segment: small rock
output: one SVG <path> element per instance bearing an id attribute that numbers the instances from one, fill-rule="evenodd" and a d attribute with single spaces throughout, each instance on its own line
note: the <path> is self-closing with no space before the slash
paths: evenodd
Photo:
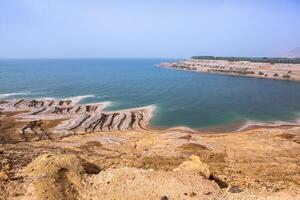
<path id="1" fill-rule="evenodd" d="M 207 192 L 202 193 L 205 195 L 208 195 L 213 194 L 209 191 Z"/>
<path id="2" fill-rule="evenodd" d="M 5 180 L 5 181 L 9 179 L 9 178 L 8 174 L 4 171 L 0 171 L 0 180 Z"/>
<path id="3" fill-rule="evenodd" d="M 190 135 L 185 135 L 178 138 L 181 139 L 185 139 L 189 140 L 193 137 Z"/>
<path id="4" fill-rule="evenodd" d="M 192 192 L 190 193 L 189 194 L 190 197 L 196 196 L 196 193 Z"/>
<path id="5" fill-rule="evenodd" d="M 16 197 L 21 196 L 21 194 L 16 192 L 14 192 L 13 191 L 12 196 Z"/>
<path id="6" fill-rule="evenodd" d="M 237 193 L 241 192 L 241 191 L 238 186 L 234 185 L 230 186 L 227 190 L 228 192 L 233 193 Z"/>
<path id="7" fill-rule="evenodd" d="M 7 170 L 7 171 L 11 170 L 11 165 L 8 163 L 2 167 L 3 170 Z"/>
<path id="8" fill-rule="evenodd" d="M 168 200 L 168 197 L 166 196 L 162 196 L 160 200 Z"/>
<path id="9" fill-rule="evenodd" d="M 136 154 L 136 153 L 132 156 L 135 158 L 140 158 L 141 156 L 141 154 Z"/>
<path id="10" fill-rule="evenodd" d="M 210 167 L 205 163 L 201 161 L 199 156 L 193 155 L 189 157 L 187 161 L 185 161 L 172 171 L 187 170 L 192 170 L 199 171 L 205 177 L 208 179 L 211 177 Z"/>

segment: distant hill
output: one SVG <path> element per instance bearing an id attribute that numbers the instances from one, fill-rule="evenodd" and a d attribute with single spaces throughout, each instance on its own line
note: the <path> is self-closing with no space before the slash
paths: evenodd
<path id="1" fill-rule="evenodd" d="M 295 58 L 296 57 L 300 57 L 300 47 L 298 47 L 296 48 L 291 50 L 287 52 L 282 55 L 284 57 L 290 57 Z"/>

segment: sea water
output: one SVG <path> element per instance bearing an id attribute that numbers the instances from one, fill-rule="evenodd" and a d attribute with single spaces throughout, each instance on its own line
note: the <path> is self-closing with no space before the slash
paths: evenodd
<path id="1" fill-rule="evenodd" d="M 114 110 L 147 106 L 152 104 L 155 108 L 151 122 L 152 126 L 165 128 L 176 126 L 187 126 L 192 128 L 205 129 L 213 127 L 228 127 L 242 124 L 250 120 L 263 122 L 282 121 L 292 121 L 299 117 L 300 109 L 300 82 L 285 81 L 231 76 L 183 71 L 159 67 L 158 64 L 162 62 L 175 61 L 177 59 L 23 59 L 14 60 L 2 59 L 0 63 L 0 99 L 25 98 L 64 98 L 75 97 L 81 99 L 81 103 L 89 103 L 107 101 L 112 102 L 106 110 Z"/>

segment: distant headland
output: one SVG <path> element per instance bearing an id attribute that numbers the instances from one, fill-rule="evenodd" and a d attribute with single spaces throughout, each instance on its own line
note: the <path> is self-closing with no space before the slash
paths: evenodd
<path id="1" fill-rule="evenodd" d="M 184 70 L 199 72 L 216 73 L 230 75 L 243 76 L 259 78 L 265 78 L 281 80 L 285 80 L 300 81 L 300 57 L 295 58 L 279 57 L 272 58 L 266 57 L 225 57 L 203 56 L 193 56 L 189 59 L 183 60 L 177 62 L 161 63 L 160 66 L 164 67 L 168 67 L 177 69 Z"/>

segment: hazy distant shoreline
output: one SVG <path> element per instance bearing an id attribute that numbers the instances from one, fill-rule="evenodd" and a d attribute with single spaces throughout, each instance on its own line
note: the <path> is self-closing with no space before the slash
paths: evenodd
<path id="1" fill-rule="evenodd" d="M 167 67 L 175 69 L 199 72 L 213 73 L 229 75 L 237 76 L 241 76 L 272 79 L 279 80 L 283 80 L 300 81 L 300 59 L 298 58 L 279 58 L 251 58 L 219 57 L 214 57 L 206 56 L 204 57 L 193 57 L 190 59 L 183 60 L 176 62 L 165 62 L 160 64 L 161 67 Z"/>

